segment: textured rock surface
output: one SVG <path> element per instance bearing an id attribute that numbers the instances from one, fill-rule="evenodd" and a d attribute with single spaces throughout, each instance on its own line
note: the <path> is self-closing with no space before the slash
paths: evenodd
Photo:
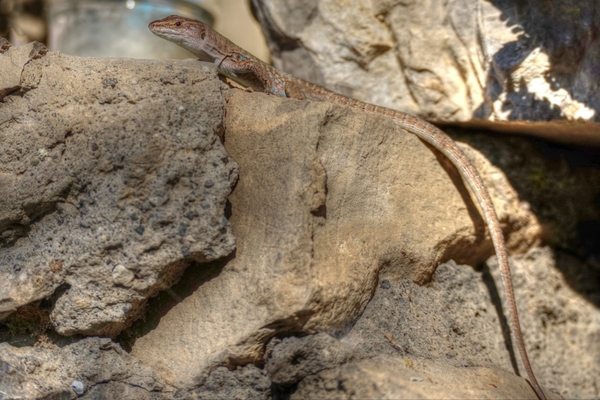
<path id="1" fill-rule="evenodd" d="M 461 184 L 451 179 L 452 172 L 442 168 L 434 153 L 414 136 L 398 129 L 389 121 L 325 104 L 285 100 L 270 96 L 235 91 L 228 99 L 225 145 L 230 156 L 240 164 L 240 180 L 230 198 L 232 212 L 231 221 L 237 241 L 236 256 L 225 265 L 218 276 L 205 283 L 193 294 L 171 309 L 154 329 L 135 343 L 132 353 L 158 370 L 173 385 L 197 383 L 216 365 L 223 363 L 232 366 L 260 359 L 266 342 L 270 337 L 291 332 L 339 331 L 356 318 L 372 296 L 379 278 L 392 279 L 407 278 L 422 283 L 428 281 L 439 262 L 452 258 L 476 265 L 493 252 L 480 224 L 474 224 L 475 208 L 460 193 Z M 523 206 L 502 176 L 471 149 L 465 148 L 473 157 L 499 202 L 496 206 L 502 222 L 510 219 L 509 234 L 521 237 L 520 244 L 535 243 L 539 231 L 535 219 Z"/>
<path id="2" fill-rule="evenodd" d="M 548 249 L 535 249 L 518 260 L 518 268 L 526 273 L 516 273 L 515 290 L 522 292 L 517 300 L 521 310 L 530 310 L 522 318 L 522 323 L 528 331 L 527 338 L 530 348 L 530 356 L 534 357 L 536 366 L 544 368 L 542 382 L 548 387 L 552 388 L 566 398 L 597 398 L 600 394 L 598 383 L 600 379 L 600 291 L 597 286 L 600 281 L 600 269 L 597 262 L 583 263 L 574 258 L 563 254 L 558 257 Z M 492 262 L 490 267 L 495 280 L 499 278 L 496 264 Z M 500 297 L 505 296 L 500 289 Z"/>
<path id="3" fill-rule="evenodd" d="M 408 280 L 393 282 L 381 280 L 373 298 L 357 322 L 337 339 L 322 334 L 310 337 L 273 340 L 264 365 L 271 380 L 285 392 L 301 398 L 403 398 L 537 398 L 524 380 L 513 375 L 513 360 L 507 346 L 508 326 L 493 300 L 502 289 L 494 286 L 487 270 L 483 276 L 470 267 L 447 263 L 439 267 L 427 287 L 419 286 Z M 556 263 L 552 250 L 539 248 L 514 259 L 515 288 L 525 335 L 534 369 L 542 385 L 553 392 L 566 398 L 597 398 L 600 347 L 597 339 L 600 332 L 600 311 L 570 288 L 569 281 L 552 267 Z M 558 266 L 584 271 L 585 267 L 573 259 L 558 260 Z M 496 266 L 492 265 L 493 276 L 497 280 Z"/>
<path id="4" fill-rule="evenodd" d="M 459 368 L 467 366 L 485 366 L 510 372 L 514 371 L 510 354 L 507 350 L 507 326 L 492 299 L 499 293 L 503 297 L 497 266 L 492 258 L 489 262 L 494 281 L 489 280 L 488 272 L 483 276 L 464 266 L 457 267 L 451 263 L 439 267 L 429 287 L 420 287 L 406 281 L 382 285 L 363 314 L 343 341 L 364 349 L 373 355 L 395 352 L 383 334 L 387 332 L 401 347 L 400 354 L 416 355 L 445 362 Z M 523 255 L 513 258 L 513 277 L 522 326 L 533 367 L 541 384 L 567 398 L 592 398 L 597 396 L 600 344 L 597 339 L 600 334 L 600 313 L 597 307 L 572 287 L 572 280 L 567 278 L 556 268 L 576 270 L 590 279 L 594 278 L 593 271 L 586 271 L 586 266 L 571 258 L 556 261 L 554 253 L 548 248 L 536 248 Z M 520 371 L 524 371 L 517 356 Z M 596 285 L 595 294 L 600 292 Z"/>
<path id="5" fill-rule="evenodd" d="M 282 340 L 274 339 L 268 344 L 271 349 L 267 349 L 268 356 L 265 365 L 266 372 L 273 383 L 283 388 L 289 388 L 301 381 L 306 377 L 327 369 L 335 368 L 351 360 L 353 355 L 351 350 L 348 346 L 344 346 L 341 341 L 325 333 L 302 337 L 290 337 Z"/>
<path id="6" fill-rule="evenodd" d="M 105 338 L 88 338 L 62 348 L 36 348 L 30 347 L 18 348 L 0 342 L 0 397 L 8 399 L 73 399 L 77 398 L 92 399 L 97 398 L 110 399 L 164 399 L 166 393 L 174 390 L 163 383 L 153 371 L 130 356 L 118 345 Z"/>
<path id="7" fill-rule="evenodd" d="M 222 126 L 223 97 L 214 70 L 199 67 L 194 61 L 170 62 L 75 58 L 54 52 L 26 64 L 22 71 L 14 71 L 20 78 L 20 96 L 6 96 L 0 107 L 0 244 L 0 316 L 5 316 L 31 302 L 52 297 L 50 322 L 55 330 L 66 335 L 81 333 L 111 336 L 117 334 L 139 315 L 146 299 L 174 283 L 190 260 L 205 261 L 225 256 L 234 249 L 234 239 L 224 213 L 225 199 L 237 177 L 237 165 L 229 160 L 217 136 Z M 14 47 L 0 58 L 0 70 L 12 62 L 12 50 L 20 57 L 22 51 Z"/>
<path id="8" fill-rule="evenodd" d="M 391 2 L 386 0 L 352 2 L 335 0 L 315 1 L 253 0 L 254 7 L 269 40 L 276 65 L 293 74 L 358 99 L 412 113 L 438 121 L 463 122 L 521 133 L 530 133 L 565 141 L 600 143 L 600 96 L 596 86 L 600 47 L 596 39 L 600 10 L 596 2 L 586 0 L 562 1 L 531 1 L 524 3 L 517 0 L 485 2 L 462 0 L 452 2 L 438 1 Z M 594 121 L 596 123 L 570 124 L 564 121 Z M 505 121 L 534 121 L 509 124 Z"/>
<path id="9" fill-rule="evenodd" d="M 10 93 L 20 89 L 21 85 L 21 73 L 24 66 L 31 61 L 41 57 L 47 53 L 47 49 L 40 43 L 36 42 L 32 42 L 26 45 L 15 48 L 11 50 L 11 46 L 6 39 L 0 37 L 0 62 L 2 66 L 0 70 L 0 100 Z"/>
<path id="10" fill-rule="evenodd" d="M 195 388 L 185 388 L 176 393 L 175 399 L 208 399 L 265 400 L 274 398 L 271 389 L 271 383 L 264 370 L 258 368 L 252 364 L 230 370 L 225 367 L 219 367 L 213 370 L 207 378 L 203 385 Z"/>
<path id="11" fill-rule="evenodd" d="M 522 379 L 508 372 L 481 367 L 459 368 L 431 360 L 414 357 L 395 357 L 381 356 L 375 358 L 347 364 L 335 369 L 327 370 L 306 379 L 299 384 L 297 390 L 289 398 L 295 400 L 311 398 L 326 399 L 442 399 L 537 399 L 526 382 Z M 559 399 L 560 397 L 554 394 L 547 397 L 550 399 Z"/>
<path id="12" fill-rule="evenodd" d="M 132 161 L 137 168 L 126 177 L 135 177 L 155 193 L 164 150 L 184 172 L 196 162 L 178 164 L 172 146 L 150 151 L 155 158 L 139 157 L 148 141 L 128 142 L 143 130 L 126 130 L 130 106 L 139 122 L 153 121 L 153 141 L 171 126 L 171 139 L 185 143 L 187 157 L 197 152 L 188 140 L 199 139 L 198 148 L 220 155 L 193 178 L 205 195 L 207 170 L 222 168 L 231 174 L 220 183 L 229 190 L 239 160 L 241 175 L 227 211 L 239 246 L 227 259 L 209 264 L 192 263 L 178 284 L 151 300 L 144 320 L 118 338 L 127 350 L 133 342 L 131 358 L 110 340 L 86 339 L 66 346 L 54 331 L 40 334 L 64 307 L 58 300 L 76 295 L 65 283 L 53 292 L 42 264 L 34 271 L 44 285 L 29 292 L 28 302 L 0 323 L 0 340 L 16 345 L 22 336 L 9 336 L 20 328 L 45 349 L 1 347 L 11 368 L 4 385 L 21 398 L 76 397 L 71 385 L 91 398 L 212 398 L 346 397 L 353 396 L 431 398 L 450 391 L 457 397 L 526 397 L 534 394 L 514 372 L 507 338 L 494 283 L 471 268 L 448 263 L 435 270 L 438 263 L 448 259 L 477 264 L 491 254 L 491 246 L 459 180 L 437 155 L 413 136 L 395 128 L 389 121 L 324 104 L 313 104 L 227 90 L 227 110 L 213 69 L 193 61 L 167 62 L 80 59 L 51 55 L 25 63 L 24 83 L 41 67 L 39 83 L 20 86 L 0 103 L 0 135 L 13 153 L 0 153 L 3 161 L 18 151 L 8 124 L 30 124 L 38 135 L 23 143 L 21 159 L 42 180 L 18 187 L 30 197 L 13 197 L 1 204 L 3 234 L 0 256 L 34 240 L 42 225 L 64 199 L 112 198 L 95 183 L 108 174 L 114 188 Z M 517 300 L 534 368 L 543 386 L 568 398 L 598 398 L 600 274 L 592 242 L 582 253 L 572 233 L 582 221 L 598 219 L 598 168 L 571 170 L 562 158 L 550 163 L 532 150 L 525 138 L 471 138 L 495 165 L 464 144 L 490 188 L 513 252 L 528 252 L 514 259 Z M 95 307 L 133 293 L 141 299 L 153 289 L 140 290 L 156 269 L 130 270 L 124 262 L 111 268 L 82 269 L 90 278 L 65 271 L 62 263 L 46 265 L 60 281 L 98 287 L 97 297 L 66 302 L 83 320 L 106 328 L 106 316 Z M 169 181 L 162 186 L 170 201 L 158 206 L 145 191 L 131 193 L 109 208 L 119 217 L 122 203 L 147 195 L 149 205 L 139 217 L 151 220 L 154 210 L 171 210 L 173 223 L 156 229 L 180 258 L 181 249 L 179 222 L 189 223 L 188 214 L 172 204 L 185 190 Z M 67 228 L 81 240 L 98 225 L 115 236 L 128 220 L 87 217 L 100 209 L 98 202 L 70 202 L 62 213 L 79 218 Z M 55 76 L 53 93 L 63 93 L 64 106 L 54 109 L 53 128 L 33 124 L 46 108 L 32 99 L 46 77 Z M 88 105 L 116 109 L 119 113 L 78 115 L 76 79 L 68 79 L 84 69 L 90 82 L 79 90 L 93 93 Z M 95 170 L 94 153 L 122 161 L 118 169 Z M 541 233 L 572 255 L 535 248 Z M 224 134 L 228 157 L 215 139 L 206 144 L 202 128 Z M 60 73 L 39 64 L 54 57 L 70 66 Z M 80 169 L 68 174 L 55 166 L 67 155 Z M 91 61 L 112 64 L 114 73 L 107 81 Z M 52 189 L 83 175 L 86 185 L 72 184 L 63 192 Z M 15 112 L 25 99 L 31 102 L 35 112 Z M 121 77 L 130 74 L 137 84 L 125 91 Z M 66 124 L 80 120 L 80 129 L 64 135 Z M 504 167 L 520 193 L 516 193 L 496 165 Z M 0 280 L 0 293 L 14 285 L 20 282 Z M 99 276 L 111 280 L 112 286 L 95 286 Z M 61 245 L 67 256 L 83 248 Z M 122 254 L 109 246 L 106 261 Z M 105 241 L 85 245 L 104 252 Z M 29 320 L 37 321 L 38 328 L 17 326 Z M 544 216 L 543 230 L 531 210 Z M 109 134 L 119 128 L 128 133 L 123 137 Z M 222 203 L 214 221 L 222 223 Z M 93 76 L 102 76 L 102 86 L 93 83 Z M 45 253 L 35 250 L 30 257 L 43 257 Z M 89 139 L 85 132 L 94 129 L 97 135 Z M 93 143 L 106 152 L 91 152 Z M 497 274 L 493 258 L 489 262 L 492 273 Z M 16 272 L 0 263 L 0 271 Z M 227 226 L 219 234 L 230 238 Z M 14 189 L 13 180 L 0 182 Z M 79 145 L 77 154 L 68 146 Z"/>

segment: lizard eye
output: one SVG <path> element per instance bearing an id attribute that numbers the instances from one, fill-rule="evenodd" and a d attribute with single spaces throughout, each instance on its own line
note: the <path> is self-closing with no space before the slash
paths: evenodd
<path id="1" fill-rule="evenodd" d="M 176 20 L 175 25 L 179 27 L 180 25 L 181 27 L 181 22 L 179 21 L 177 21 Z"/>

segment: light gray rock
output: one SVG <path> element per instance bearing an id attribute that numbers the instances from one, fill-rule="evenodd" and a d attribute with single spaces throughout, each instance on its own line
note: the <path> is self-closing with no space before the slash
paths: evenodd
<path id="1" fill-rule="evenodd" d="M 271 381 L 276 385 L 289 389 L 306 377 L 327 369 L 334 368 L 347 362 L 352 356 L 354 352 L 346 347 L 337 339 L 325 333 L 302 337 L 289 337 L 282 340 L 274 339 L 268 345 L 272 348 L 267 350 L 268 355 L 265 368 Z"/>
<path id="2" fill-rule="evenodd" d="M 171 286 L 178 278 L 190 261 L 208 261 L 228 255 L 234 249 L 234 238 L 224 212 L 226 198 L 237 178 L 237 165 L 228 158 L 217 135 L 221 133 L 224 101 L 214 69 L 203 67 L 193 60 L 179 62 L 81 58 L 53 53 L 10 70 L 19 78 L 19 96 L 6 96 L 0 106 L 0 187 L 0 315 L 5 317 L 24 305 L 52 296 L 51 326 L 62 335 L 87 334 L 114 336 L 139 317 L 146 299 Z M 1 71 L 23 53 L 19 48 L 11 48 L 0 60 Z"/>
<path id="3" fill-rule="evenodd" d="M 366 353 L 369 358 L 383 355 L 397 357 L 423 357 L 449 364 L 458 370 L 481 366 L 513 373 L 516 366 L 524 374 L 519 357 L 511 355 L 512 346 L 507 324 L 496 298 L 505 298 L 494 256 L 488 261 L 494 281 L 490 279 L 488 270 L 483 277 L 471 268 L 450 263 L 439 266 L 427 288 L 406 280 L 397 282 L 383 281 L 364 312 L 341 341 L 357 351 Z M 583 272 L 585 267 L 574 259 L 564 260 L 557 265 L 553 252 L 548 248 L 535 248 L 525 254 L 512 259 L 513 282 L 525 341 L 534 371 L 541 385 L 566 398 L 594 398 L 598 394 L 595 387 L 598 381 L 600 348 L 597 338 L 600 333 L 600 314 L 591 303 L 580 296 L 559 270 L 572 269 Z M 434 390 L 426 398 L 439 397 Z M 395 348 L 386 334 L 400 347 Z M 473 397 L 466 394 L 458 397 Z"/>
<path id="4" fill-rule="evenodd" d="M 600 93 L 596 86 L 600 47 L 595 37 L 600 17 L 595 1 L 579 0 L 570 2 L 537 0 L 524 3 L 518 0 L 498 1 L 399 1 L 377 0 L 369 2 L 253 0 L 254 9 L 268 39 L 275 65 L 292 74 L 361 100 L 415 114 L 435 121 L 467 124 L 519 133 L 528 133 L 563 141 L 600 144 Z"/>
<path id="5" fill-rule="evenodd" d="M 468 267 L 449 262 L 438 267 L 429 285 L 420 287 L 409 280 L 394 281 L 382 280 L 365 310 L 352 326 L 335 338 L 322 334 L 300 338 L 274 339 L 267 349 L 265 367 L 274 384 L 281 386 L 285 393 L 297 398 L 420 398 L 537 398 L 523 378 L 515 376 L 513 363 L 517 360 L 519 370 L 524 371 L 519 361 L 511 356 L 507 325 L 497 301 L 498 292 L 503 291 L 491 281 L 488 270 L 483 274 Z M 548 248 L 536 248 L 524 255 L 513 258 L 513 276 L 525 339 L 534 369 L 549 398 L 596 398 L 597 393 L 600 322 L 600 314 L 590 302 L 580 297 L 571 285 L 573 280 L 564 277 L 556 268 L 553 252 Z M 586 270 L 576 259 L 562 257 L 557 266 L 562 269 Z M 499 278 L 492 257 L 490 264 L 495 279 Z"/>
<path id="6" fill-rule="evenodd" d="M 536 248 L 514 260 L 514 282 L 521 319 L 521 323 L 526 333 L 525 339 L 529 349 L 529 353 L 542 384 L 561 394 L 565 398 L 596 398 L 600 396 L 600 312 L 598 306 L 600 302 L 600 268 L 597 260 L 591 259 L 585 263 L 570 255 L 557 253 L 547 248 Z M 497 264 L 493 258 L 490 263 L 490 271 L 496 282 L 498 278 Z M 504 300 L 504 293 L 499 289 L 499 296 Z"/>
<path id="7" fill-rule="evenodd" d="M 275 398 L 274 394 L 271 389 L 271 382 L 263 369 L 257 367 L 252 364 L 248 364 L 231 370 L 225 367 L 219 367 L 212 371 L 202 386 L 191 388 L 186 388 L 179 391 L 175 394 L 175 399 L 195 400 L 208 399 L 263 400 L 269 400 Z"/>
<path id="8" fill-rule="evenodd" d="M 25 400 L 44 399 L 96 399 L 100 398 L 152 400 L 172 398 L 169 394 L 173 389 L 164 384 L 152 370 L 130 356 L 118 345 L 105 338 L 88 338 L 62 348 L 40 348 L 28 347 L 18 348 L 0 342 L 0 397 L 8 399 L 17 398 Z"/>

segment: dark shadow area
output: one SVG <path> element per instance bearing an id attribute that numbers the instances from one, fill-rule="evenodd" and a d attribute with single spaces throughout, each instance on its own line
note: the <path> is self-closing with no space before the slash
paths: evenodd
<path id="1" fill-rule="evenodd" d="M 561 251 L 556 251 L 556 266 L 561 272 L 570 286 L 596 307 L 600 309 L 600 258 L 596 257 L 592 257 L 582 261 L 571 254 Z"/>
<path id="2" fill-rule="evenodd" d="M 600 148 L 589 148 L 581 146 L 575 146 L 563 145 L 540 139 L 531 139 L 533 146 L 549 160 L 560 165 L 566 165 L 569 170 L 583 180 L 587 180 L 589 184 L 584 193 L 572 192 L 574 207 L 578 206 L 576 202 L 582 198 L 587 200 L 589 210 L 582 210 L 576 224 L 573 234 L 575 241 L 574 245 L 567 244 L 562 250 L 568 253 L 573 253 L 582 259 L 593 258 L 600 260 L 600 178 Z M 565 204 L 558 202 L 557 208 Z M 596 279 L 596 283 L 600 284 L 600 279 Z"/>
<path id="3" fill-rule="evenodd" d="M 271 395 L 273 400 L 290 400 L 292 395 L 296 392 L 297 388 L 297 385 L 295 385 L 290 388 L 284 388 L 279 385 L 273 383 L 271 387 Z"/>
<path id="4" fill-rule="evenodd" d="M 542 244 L 553 246 L 557 255 L 557 267 L 565 276 L 571 287 L 595 305 L 600 307 L 600 302 L 597 294 L 600 290 L 600 148 L 588 148 L 580 146 L 560 144 L 542 139 L 518 136 L 479 133 L 475 135 L 456 129 L 449 129 L 454 139 L 468 143 L 486 156 L 491 162 L 505 173 L 510 183 L 518 193 L 519 199 L 526 202 L 542 227 Z"/>
<path id="5" fill-rule="evenodd" d="M 536 176 L 535 172 L 530 170 L 530 177 L 529 184 L 524 179 L 510 173 L 510 168 L 505 170 L 511 182 L 517 190 L 522 198 L 530 203 L 532 210 L 544 225 L 552 224 L 557 226 L 562 224 L 555 224 L 554 217 L 570 216 L 572 225 L 568 226 L 569 232 L 559 232 L 555 229 L 549 233 L 559 235 L 559 241 L 549 243 L 564 251 L 572 253 L 583 259 L 590 257 L 600 257 L 599 235 L 600 231 L 600 149 L 560 144 L 540 139 L 532 138 L 528 140 L 535 150 L 543 156 L 548 162 L 547 167 Z"/>
<path id="6" fill-rule="evenodd" d="M 46 330 L 48 326 L 50 310 L 46 306 L 41 304 L 47 302 L 47 300 L 39 300 L 23 306 L 3 320 L 0 324 L 0 343 L 7 343 L 15 347 L 26 347 L 35 345 L 39 340 L 41 335 L 47 334 Z"/>
<path id="7" fill-rule="evenodd" d="M 50 321 L 50 315 L 56 302 L 70 287 L 68 284 L 63 284 L 57 288 L 51 296 L 25 305 L 19 308 L 0 323 L 0 343 L 5 343 L 18 348 L 22 347 L 51 345 L 61 347 L 77 342 L 85 336 L 81 335 L 64 336 L 59 334 L 51 328 Z"/>

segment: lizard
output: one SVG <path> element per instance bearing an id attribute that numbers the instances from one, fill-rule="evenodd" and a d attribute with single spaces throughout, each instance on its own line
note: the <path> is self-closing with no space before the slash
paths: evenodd
<path id="1" fill-rule="evenodd" d="M 415 135 L 442 153 L 456 168 L 476 199 L 478 206 L 490 233 L 500 268 L 508 309 L 511 331 L 532 387 L 540 400 L 546 400 L 545 395 L 537 381 L 528 357 L 520 325 L 506 247 L 501 227 L 490 196 L 485 185 L 476 168 L 451 138 L 435 126 L 415 116 L 391 109 L 366 103 L 337 93 L 287 74 L 260 60 L 200 21 L 174 15 L 151 22 L 148 26 L 151 32 L 186 49 L 203 61 L 215 64 L 219 74 L 224 76 L 253 91 L 264 92 L 286 98 L 326 102 L 359 110 L 367 113 L 388 117 L 399 127 Z"/>

